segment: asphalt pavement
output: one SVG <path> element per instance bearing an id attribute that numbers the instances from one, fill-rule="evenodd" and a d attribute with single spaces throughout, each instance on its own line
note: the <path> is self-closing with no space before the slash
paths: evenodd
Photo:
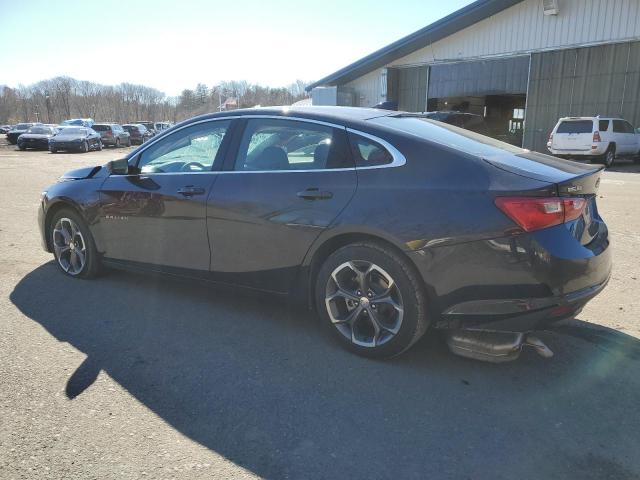
<path id="1" fill-rule="evenodd" d="M 41 191 L 67 169 L 106 162 L 124 152 L 112 149 L 86 154 L 53 154 L 0 149 L 0 479 L 220 478 L 319 479 L 640 479 L 640 406 L 640 166 L 623 162 L 604 174 L 598 203 L 612 233 L 616 264 L 610 285 L 577 319 L 557 331 L 540 334 L 556 355 L 546 360 L 529 351 L 511 364 L 490 365 L 450 355 L 438 334 L 430 334 L 405 355 L 391 361 L 372 361 L 344 352 L 324 332 L 312 314 L 266 298 L 221 291 L 195 283 L 113 270 L 95 281 L 72 280 L 58 272 L 51 255 L 41 251 L 35 218 Z"/>

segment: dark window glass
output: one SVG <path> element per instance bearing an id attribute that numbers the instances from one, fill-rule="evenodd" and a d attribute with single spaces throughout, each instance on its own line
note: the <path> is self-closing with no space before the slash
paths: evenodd
<path id="1" fill-rule="evenodd" d="M 138 163 L 138 167 L 142 173 L 198 172 L 211 170 L 231 121 L 213 121 L 187 127 L 168 136 L 144 150 Z"/>
<path id="2" fill-rule="evenodd" d="M 27 133 L 34 134 L 42 134 L 46 135 L 51 134 L 53 133 L 52 129 L 47 127 L 32 127 L 28 129 Z"/>
<path id="3" fill-rule="evenodd" d="M 344 133 L 331 127 L 307 122 L 273 119 L 248 120 L 235 163 L 234 169 L 238 171 L 310 170 L 345 168 L 354 165 L 348 157 L 344 137 Z"/>
<path id="4" fill-rule="evenodd" d="M 474 115 L 469 115 L 465 117 L 464 128 L 471 131 L 484 135 L 489 135 L 489 131 L 485 121 L 483 117 Z"/>
<path id="5" fill-rule="evenodd" d="M 359 135 L 350 133 L 349 138 L 351 146 L 352 154 L 355 160 L 356 167 L 360 167 L 377 166 L 389 164 L 393 162 L 393 156 L 381 145 L 379 143 Z"/>
<path id="6" fill-rule="evenodd" d="M 577 134 L 592 133 L 593 129 L 593 121 L 589 120 L 579 120 L 575 121 L 563 121 L 558 127 L 556 133 L 561 134 Z"/>
<path id="7" fill-rule="evenodd" d="M 608 131 L 609 127 L 609 120 L 600 120 L 599 123 L 599 131 L 604 132 Z"/>
<path id="8" fill-rule="evenodd" d="M 92 127 L 95 131 L 99 132 L 103 131 L 107 131 L 111 130 L 111 127 L 107 125 L 102 125 L 96 124 Z"/>
<path id="9" fill-rule="evenodd" d="M 626 133 L 635 133 L 634 127 L 628 122 L 624 122 Z"/>
<path id="10" fill-rule="evenodd" d="M 613 120 L 613 132 L 618 133 L 626 133 L 626 131 L 625 122 L 621 120 Z"/>

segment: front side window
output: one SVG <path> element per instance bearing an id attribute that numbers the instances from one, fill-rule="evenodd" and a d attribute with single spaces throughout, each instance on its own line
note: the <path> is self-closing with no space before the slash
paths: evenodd
<path id="1" fill-rule="evenodd" d="M 352 167 L 353 163 L 348 156 L 344 131 L 328 126 L 299 121 L 272 119 L 253 119 L 248 121 L 240 145 L 234 167 L 236 171 L 320 170 Z"/>
<path id="2" fill-rule="evenodd" d="M 230 125 L 230 121 L 214 121 L 194 125 L 177 131 L 154 144 L 142 152 L 137 168 L 143 173 L 201 172 L 211 170 L 220 148 Z"/>
<path id="3" fill-rule="evenodd" d="M 379 143 L 354 133 L 349 133 L 349 139 L 351 146 L 352 154 L 355 160 L 356 167 L 363 167 L 380 166 L 390 164 L 393 162 L 393 156 Z"/>

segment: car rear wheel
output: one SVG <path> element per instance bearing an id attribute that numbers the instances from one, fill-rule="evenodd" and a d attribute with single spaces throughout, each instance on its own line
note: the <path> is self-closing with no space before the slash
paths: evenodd
<path id="1" fill-rule="evenodd" d="M 391 248 L 374 243 L 365 242 L 342 247 L 331 255 L 322 266 L 318 274 L 316 284 L 316 305 L 322 321 L 345 347 L 358 354 L 370 357 L 382 358 L 396 356 L 407 350 L 426 332 L 428 325 L 427 298 L 421 281 L 408 261 Z"/>
<path id="2" fill-rule="evenodd" d="M 88 142 L 86 140 L 83 144 L 82 151 L 83 153 L 87 153 L 89 150 Z"/>
<path id="3" fill-rule="evenodd" d="M 56 214 L 50 223 L 49 237 L 56 261 L 58 265 L 64 273 L 70 276 L 80 278 L 91 278 L 96 276 L 99 271 L 100 263 L 93 238 L 85 223 L 78 214 L 71 210 L 63 209 Z"/>
<path id="4" fill-rule="evenodd" d="M 129 138 L 126 145 L 127 147 L 131 147 L 132 143 L 131 144 L 131 139 Z"/>
<path id="5" fill-rule="evenodd" d="M 613 166 L 616 156 L 616 149 L 614 145 L 611 145 L 607 150 L 603 158 L 603 164 L 608 168 L 612 166 Z"/>
<path id="6" fill-rule="evenodd" d="M 121 139 L 117 138 L 115 144 L 115 148 L 120 148 L 120 140 Z"/>

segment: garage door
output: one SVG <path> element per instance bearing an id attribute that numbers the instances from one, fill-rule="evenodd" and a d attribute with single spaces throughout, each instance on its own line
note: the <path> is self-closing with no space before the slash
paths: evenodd
<path id="1" fill-rule="evenodd" d="M 426 111 L 426 99 L 428 71 L 428 67 L 424 66 L 422 67 L 414 67 L 398 69 L 398 106 L 399 110 L 411 112 L 419 112 Z"/>

